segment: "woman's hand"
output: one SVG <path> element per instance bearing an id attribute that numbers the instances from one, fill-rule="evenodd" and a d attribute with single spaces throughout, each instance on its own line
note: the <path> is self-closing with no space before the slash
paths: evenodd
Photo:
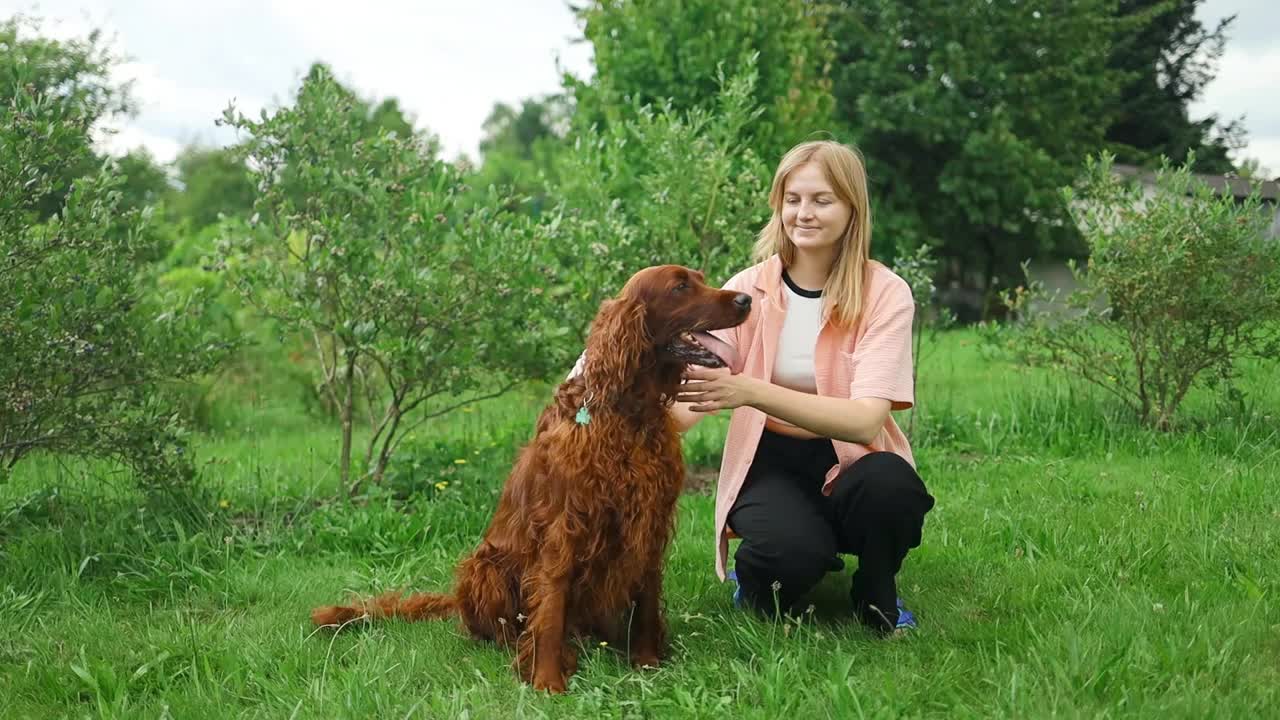
<path id="1" fill-rule="evenodd" d="M 744 374 L 732 374 L 728 368 L 706 368 L 690 366 L 683 375 L 686 381 L 676 398 L 680 402 L 691 403 L 690 409 L 696 412 L 711 412 L 723 409 L 733 409 L 756 402 L 762 382 Z"/>

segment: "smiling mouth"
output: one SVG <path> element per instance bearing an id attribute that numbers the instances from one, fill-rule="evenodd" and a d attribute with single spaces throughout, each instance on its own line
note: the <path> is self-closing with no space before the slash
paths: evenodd
<path id="1" fill-rule="evenodd" d="M 669 344 L 667 349 L 670 354 L 687 363 L 712 368 L 728 367 L 735 374 L 741 371 L 740 357 L 732 347 L 709 333 L 700 331 L 683 333 Z"/>

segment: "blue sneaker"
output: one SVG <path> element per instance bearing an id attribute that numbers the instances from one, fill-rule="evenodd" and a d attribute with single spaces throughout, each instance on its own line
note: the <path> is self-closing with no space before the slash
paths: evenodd
<path id="1" fill-rule="evenodd" d="M 735 570 L 730 570 L 725 577 L 734 584 L 734 591 L 732 601 L 735 608 L 741 609 L 743 606 L 743 602 L 741 586 L 738 583 L 738 578 Z"/>
<path id="2" fill-rule="evenodd" d="M 901 598 L 898 598 L 896 603 L 899 614 L 895 627 L 895 631 L 905 631 L 917 628 L 917 623 L 913 613 L 906 609 Z"/>

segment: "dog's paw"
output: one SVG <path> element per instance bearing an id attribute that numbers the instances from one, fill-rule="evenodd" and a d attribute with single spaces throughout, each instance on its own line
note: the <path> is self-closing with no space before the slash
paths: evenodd
<path id="1" fill-rule="evenodd" d="M 544 674 L 540 673 L 534 677 L 532 684 L 535 690 L 548 692 L 552 694 L 561 694 L 566 692 L 567 688 L 567 677 L 562 673 L 548 673 Z"/>
<path id="2" fill-rule="evenodd" d="M 656 653 L 637 653 L 632 656 L 631 661 L 632 666 L 637 669 L 658 669 L 661 665 L 661 661 L 659 657 Z"/>

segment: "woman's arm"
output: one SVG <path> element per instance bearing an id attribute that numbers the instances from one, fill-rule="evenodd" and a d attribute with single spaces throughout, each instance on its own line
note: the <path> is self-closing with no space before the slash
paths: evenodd
<path id="1" fill-rule="evenodd" d="M 723 369 L 692 368 L 685 374 L 688 380 L 695 381 L 686 384 L 677 399 L 695 414 L 746 405 L 819 436 L 866 445 L 871 443 L 880 432 L 889 416 L 892 403 L 887 399 L 868 397 L 849 399 L 822 396 L 797 391 L 743 375 L 733 375 Z"/>

